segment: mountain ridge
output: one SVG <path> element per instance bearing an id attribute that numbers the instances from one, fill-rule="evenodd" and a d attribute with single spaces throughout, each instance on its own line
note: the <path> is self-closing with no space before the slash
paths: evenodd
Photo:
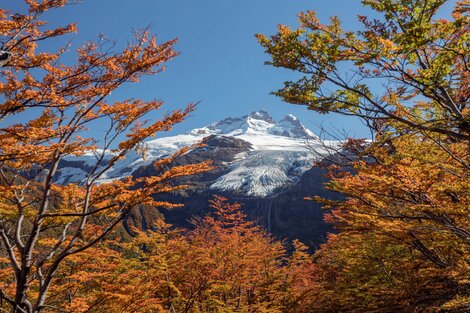
<path id="1" fill-rule="evenodd" d="M 146 177 L 158 174 L 152 163 L 160 158 L 168 157 L 181 148 L 202 142 L 204 146 L 195 147 L 174 160 L 174 165 L 192 164 L 211 159 L 215 167 L 212 171 L 188 177 L 174 182 L 189 185 L 187 189 L 177 193 L 155 195 L 156 200 L 182 204 L 183 207 L 169 210 L 162 208 L 136 208 L 124 223 L 124 227 L 129 231 L 134 226 L 145 230 L 151 227 L 154 219 L 163 214 L 168 223 L 181 227 L 191 227 L 190 220 L 207 214 L 210 209 L 208 204 L 215 194 L 240 203 L 243 209 L 250 219 L 261 225 L 278 238 L 299 239 L 312 247 L 318 246 L 331 231 L 331 227 L 323 222 L 323 211 L 318 203 L 304 200 L 306 196 L 318 195 L 332 199 L 339 196 L 324 188 L 324 184 L 327 180 L 324 169 L 314 166 L 315 161 L 321 161 L 321 156 L 328 155 L 324 145 L 338 146 L 338 142 L 322 142 L 293 115 L 287 115 L 276 123 L 266 111 L 256 111 L 242 117 L 231 117 L 179 135 L 158 138 L 145 143 L 145 156 L 134 151 L 115 167 L 110 169 L 99 182 L 105 182 L 125 176 Z M 68 157 L 61 162 L 55 181 L 62 184 L 83 182 L 94 158 L 95 151 L 81 157 Z"/>
<path id="2" fill-rule="evenodd" d="M 278 122 L 275 122 L 268 112 L 263 110 L 254 111 L 247 115 L 237 118 L 229 117 L 201 128 L 197 128 L 189 132 L 190 134 L 199 135 L 210 134 L 239 135 L 243 133 L 250 134 L 270 134 L 284 137 L 310 139 L 318 139 L 318 137 L 310 130 L 303 125 L 298 118 L 291 114 L 288 114 Z"/>
<path id="3" fill-rule="evenodd" d="M 260 196 L 267 196 L 280 187 L 298 182 L 302 174 L 309 169 L 315 160 L 315 156 L 326 154 L 326 151 L 316 135 L 302 124 L 298 118 L 289 113 L 277 123 L 265 110 L 258 110 L 244 116 L 235 118 L 229 117 L 201 128 L 194 129 L 184 134 L 158 138 L 144 143 L 145 149 L 145 155 L 139 155 L 136 151 L 132 151 L 127 157 L 105 173 L 99 182 L 105 182 L 133 174 L 139 167 L 151 165 L 156 160 L 170 156 L 175 152 L 184 147 L 194 145 L 209 136 L 215 136 L 232 137 L 247 142 L 252 147 L 235 156 L 233 161 L 226 165 L 230 170 L 213 183 L 209 188 L 223 191 L 237 190 L 247 195 Z M 93 152 L 81 157 L 66 157 L 63 161 L 56 177 L 56 183 L 65 184 L 72 182 L 79 183 L 86 179 L 86 170 L 95 158 Z M 315 148 L 315 154 L 309 150 Z M 329 144 L 336 145 L 335 141 Z"/>

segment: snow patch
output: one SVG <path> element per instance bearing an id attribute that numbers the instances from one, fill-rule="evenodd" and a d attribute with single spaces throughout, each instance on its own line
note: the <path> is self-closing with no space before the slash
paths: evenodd
<path id="1" fill-rule="evenodd" d="M 140 167 L 149 165 L 159 159 L 170 156 L 179 149 L 196 144 L 206 137 L 212 135 L 218 135 L 231 136 L 249 142 L 254 147 L 251 151 L 241 153 L 235 156 L 235 160 L 227 164 L 229 172 L 218 178 L 210 187 L 219 190 L 236 190 L 252 196 L 266 197 L 286 185 L 296 183 L 306 170 L 310 169 L 317 156 L 326 154 L 317 136 L 303 125 L 298 118 L 290 114 L 276 123 L 267 112 L 261 110 L 239 118 L 228 118 L 204 127 L 195 129 L 186 134 L 160 138 L 145 142 L 145 156 L 133 151 L 111 168 L 98 181 L 102 183 L 130 175 Z M 60 169 L 56 181 L 60 184 L 66 184 L 71 182 L 82 183 L 86 178 L 88 174 L 87 168 L 94 166 L 96 162 L 96 154 L 103 151 L 91 151 L 80 157 L 68 157 L 63 160 L 70 162 Z M 338 146 L 337 142 L 331 141 L 329 145 Z M 113 153 L 106 153 L 108 157 L 112 157 Z M 314 153 L 309 149 L 315 149 Z"/>

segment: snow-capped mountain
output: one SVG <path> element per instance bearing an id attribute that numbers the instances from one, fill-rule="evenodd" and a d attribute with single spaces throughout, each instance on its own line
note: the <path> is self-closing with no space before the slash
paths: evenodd
<path id="1" fill-rule="evenodd" d="M 276 123 L 266 111 L 260 110 L 239 118 L 232 118 L 230 117 L 205 127 L 192 130 L 190 133 L 194 135 L 221 134 L 234 136 L 249 135 L 272 135 L 291 138 L 302 139 L 319 139 L 316 135 L 301 124 L 301 122 L 294 116 L 290 114 L 286 115 L 283 119 Z"/>
<path id="2" fill-rule="evenodd" d="M 135 208 L 123 225 L 130 233 L 131 225 L 145 230 L 149 228 L 157 216 L 164 215 L 167 222 L 175 226 L 192 227 L 189 221 L 197 216 L 203 216 L 210 210 L 209 201 L 216 195 L 221 195 L 233 202 L 238 202 L 249 217 L 280 238 L 299 239 L 312 246 L 317 246 L 331 229 L 322 219 L 323 212 L 319 204 L 304 199 L 308 196 L 317 195 L 331 199 L 339 199 L 339 195 L 325 189 L 323 184 L 328 180 L 322 167 L 312 166 L 315 160 L 325 154 L 324 144 L 336 146 L 337 142 L 320 142 L 316 135 L 309 130 L 294 116 L 288 115 L 276 122 L 266 111 L 258 111 L 242 117 L 230 118 L 175 136 L 158 138 L 145 143 L 145 157 L 140 153 L 132 152 L 123 160 L 107 171 L 100 181 L 104 182 L 130 175 L 137 177 L 156 175 L 156 170 L 152 165 L 155 160 L 172 155 L 176 151 L 183 147 L 203 142 L 206 146 L 192 149 L 175 160 L 176 165 L 195 163 L 209 159 L 213 160 L 215 169 L 209 172 L 182 178 L 181 182 L 192 186 L 182 192 L 157 195 L 159 200 L 182 204 L 184 207 L 168 210 L 161 208 Z M 89 151 L 82 157 L 68 157 L 61 161 L 55 181 L 62 184 L 73 182 L 79 183 L 84 181 L 96 162 L 96 157 L 104 151 Z M 112 157 L 112 153 L 105 153 L 106 158 Z"/>
<path id="3" fill-rule="evenodd" d="M 234 191 L 248 196 L 265 197 L 272 194 L 286 186 L 297 183 L 305 171 L 311 168 L 315 157 L 325 152 L 316 135 L 308 129 L 294 116 L 289 114 L 276 123 L 266 111 L 261 110 L 242 117 L 225 119 L 202 128 L 198 128 L 184 134 L 152 140 L 145 143 L 145 157 L 135 152 L 130 154 L 123 160 L 107 171 L 100 181 L 103 182 L 134 174 L 140 169 L 150 166 L 155 160 L 169 156 L 181 148 L 195 144 L 209 138 L 217 138 L 215 146 L 209 148 L 220 148 L 224 141 L 237 140 L 237 145 L 244 149 L 231 149 L 234 154 L 232 158 L 219 164 L 225 168 L 216 179 L 210 183 L 210 189 L 225 191 Z M 68 157 L 61 163 L 59 172 L 56 178 L 56 183 L 65 184 L 72 182 L 82 182 L 86 177 L 87 171 L 96 160 L 96 152 L 90 152 L 82 157 Z M 213 159 L 216 150 L 210 150 L 207 156 Z M 336 145 L 336 142 L 329 142 L 330 145 Z M 315 148 L 315 154 L 310 150 Z"/>

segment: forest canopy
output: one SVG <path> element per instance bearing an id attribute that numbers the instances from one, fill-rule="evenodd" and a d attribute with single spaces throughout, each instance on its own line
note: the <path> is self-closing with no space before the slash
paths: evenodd
<path id="1" fill-rule="evenodd" d="M 327 188 L 344 196 L 339 201 L 313 195 L 307 199 L 323 203 L 325 221 L 335 226 L 335 230 L 315 252 L 299 241 L 279 240 L 248 218 L 238 202 L 218 196 L 211 198 L 205 216 L 192 218 L 189 228 L 174 227 L 157 216 L 145 230 L 133 227 L 123 236 L 123 223 L 134 211 L 181 206 L 171 199 L 189 187 L 184 178 L 213 170 L 212 160 L 196 158 L 182 165 L 178 159 L 202 145 L 184 148 L 152 163 L 152 176 L 127 176 L 105 181 L 107 170 L 133 153 L 146 154 L 145 141 L 183 121 L 195 110 L 195 104 L 163 114 L 156 120 L 147 117 L 164 109 L 163 101 L 110 97 L 112 92 L 150 75 L 161 75 L 167 63 L 179 54 L 174 48 L 176 39 L 160 43 L 150 29 L 137 30 L 123 49 L 107 49 L 101 41 L 89 41 L 72 53 L 64 35 L 78 31 L 75 22 L 55 28 L 48 25 L 44 13 L 71 4 L 65 0 L 25 0 L 26 12 L 0 12 L 0 311 L 19 313 L 60 312 L 416 312 L 470 312 L 470 102 L 470 6 L 467 0 L 456 2 L 448 19 L 439 14 L 446 0 L 363 0 L 361 4 L 375 11 L 374 18 L 359 15 L 360 31 L 346 30 L 337 16 L 324 25 L 313 10 L 298 14 L 299 28 L 280 25 L 274 35 L 256 35 L 269 58 L 266 64 L 295 71 L 300 79 L 288 81 L 275 94 L 285 101 L 324 114 L 341 114 L 361 119 L 374 135 L 372 139 L 348 138 L 323 161 L 313 166 L 328 168 Z M 84 181 L 59 184 L 55 178 L 66 157 L 93 156 L 94 164 L 86 164 Z M 85 135 L 97 123 L 106 128 L 102 138 Z M 43 48 L 50 41 L 63 43 L 55 52 Z M 74 62 L 64 62 L 64 55 L 76 55 Z"/>

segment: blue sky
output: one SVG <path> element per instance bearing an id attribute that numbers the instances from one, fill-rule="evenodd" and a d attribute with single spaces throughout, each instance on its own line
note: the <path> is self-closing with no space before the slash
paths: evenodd
<path id="1" fill-rule="evenodd" d="M 79 33 L 72 36 L 73 50 L 86 40 L 95 39 L 100 32 L 122 45 L 130 38 L 132 28 L 141 28 L 151 24 L 160 41 L 179 38 L 176 48 L 182 54 L 169 63 L 165 72 L 152 77 L 147 77 L 137 84 L 128 84 L 112 95 L 116 99 L 129 98 L 160 99 L 165 101 L 164 111 L 183 107 L 190 102 L 201 101 L 197 110 L 171 133 L 180 133 L 231 116 L 241 116 L 258 109 L 265 109 L 278 120 L 288 113 L 296 115 L 309 128 L 317 133 L 319 124 L 332 128 L 345 128 L 352 136 L 363 137 L 369 136 L 367 129 L 355 118 L 332 115 L 319 115 L 302 107 L 285 103 L 268 93 L 280 88 L 283 81 L 295 78 L 294 73 L 264 65 L 268 57 L 256 41 L 255 33 L 274 34 L 277 24 L 297 25 L 296 14 L 309 9 L 316 10 L 321 20 L 326 22 L 330 15 L 338 15 L 342 20 L 346 29 L 357 28 L 356 15 L 371 13 L 360 5 L 360 1 L 338 0 L 174 0 L 83 0 L 82 3 L 51 11 L 45 16 L 52 26 L 58 26 L 74 21 L 78 23 Z M 23 1 L 15 0 L 1 5 L 13 11 L 21 10 Z"/>

